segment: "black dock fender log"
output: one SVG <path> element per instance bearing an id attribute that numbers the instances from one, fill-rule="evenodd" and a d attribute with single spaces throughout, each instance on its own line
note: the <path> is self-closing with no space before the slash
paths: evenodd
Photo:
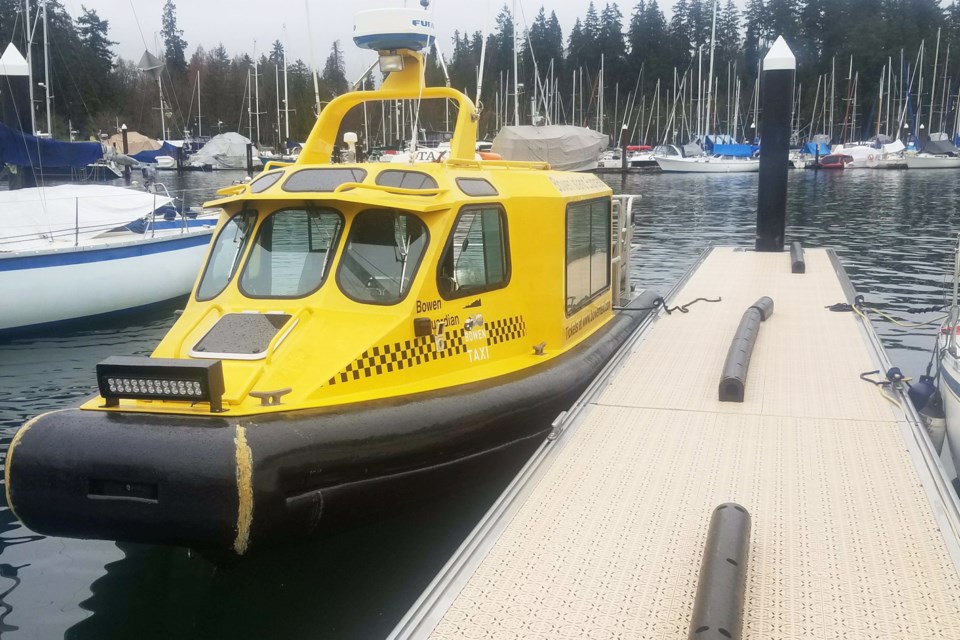
<path id="1" fill-rule="evenodd" d="M 705 545 L 689 632 L 688 640 L 741 640 L 743 615 L 752 518 L 745 508 L 735 503 L 725 503 L 718 506 L 713 513 Z"/>
<path id="2" fill-rule="evenodd" d="M 723 368 L 719 385 L 719 402 L 744 402 L 745 387 L 751 356 L 761 323 L 772 315 L 774 306 L 773 300 L 769 296 L 764 296 L 746 310 L 731 343 Z"/>
<path id="3" fill-rule="evenodd" d="M 793 274 L 805 274 L 805 262 L 804 253 L 802 245 L 799 241 L 794 241 L 791 245 L 790 253 L 791 255 L 791 270 Z"/>

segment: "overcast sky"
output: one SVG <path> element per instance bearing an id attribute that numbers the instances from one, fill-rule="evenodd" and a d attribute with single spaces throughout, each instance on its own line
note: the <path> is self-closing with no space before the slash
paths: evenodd
<path id="1" fill-rule="evenodd" d="M 307 15 L 312 29 L 315 65 L 321 68 L 333 41 L 339 39 L 344 46 L 349 78 L 358 77 L 375 59 L 375 53 L 356 49 L 351 40 L 354 14 L 360 10 L 403 5 L 405 0 L 176 0 L 178 25 L 188 43 L 187 58 L 201 44 L 207 51 L 222 42 L 231 55 L 240 52 L 252 53 L 255 39 L 258 51 L 267 50 L 275 39 L 285 41 L 289 55 L 311 64 Z M 74 18 L 81 14 L 81 4 L 109 21 L 111 39 L 118 42 L 115 51 L 123 57 L 137 61 L 145 48 L 156 50 L 161 24 L 161 13 L 165 0 L 61 0 Z M 453 31 L 493 31 L 496 16 L 505 0 L 433 0 L 432 9 L 442 50 L 448 55 Z M 530 24 L 541 6 L 556 11 L 566 37 L 575 20 L 585 14 L 589 0 L 518 0 L 518 15 Z M 618 1 L 626 25 L 636 0 Z M 672 5 L 673 0 L 661 0 L 661 7 L 667 12 Z M 420 0 L 408 0 L 408 6 L 417 7 Z M 596 0 L 595 4 L 601 8 L 606 0 Z"/>

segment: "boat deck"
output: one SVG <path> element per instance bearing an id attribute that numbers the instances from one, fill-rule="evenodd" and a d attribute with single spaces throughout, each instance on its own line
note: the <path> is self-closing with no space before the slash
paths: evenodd
<path id="1" fill-rule="evenodd" d="M 860 373 L 890 367 L 872 328 L 853 313 L 831 312 L 824 307 L 852 299 L 854 292 L 832 251 L 806 250 L 806 274 L 791 274 L 790 255 L 719 248 L 710 251 L 672 297 L 673 304 L 722 296 L 721 303 L 698 302 L 686 313 L 663 314 L 645 324 L 574 408 L 557 423 L 555 431 L 394 631 L 394 638 L 687 638 L 710 515 L 716 505 L 730 501 L 742 504 L 753 516 L 743 626 L 745 639 L 957 638 L 960 630 L 960 511 L 935 454 L 905 397 L 885 398 L 878 388 L 860 379 Z M 743 403 L 718 402 L 718 383 L 730 341 L 745 310 L 765 294 L 775 300 L 774 314 L 762 325 L 754 350 Z"/>

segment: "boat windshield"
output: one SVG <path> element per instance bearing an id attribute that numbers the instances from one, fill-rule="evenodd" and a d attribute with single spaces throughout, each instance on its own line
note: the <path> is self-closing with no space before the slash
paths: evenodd
<path id="1" fill-rule="evenodd" d="M 234 216 L 226 223 L 215 241 L 196 295 L 198 301 L 210 300 L 220 294 L 231 280 L 238 268 L 257 218 L 257 212 L 253 210 L 244 210 Z"/>
<path id="2" fill-rule="evenodd" d="M 340 213 L 330 208 L 294 208 L 279 210 L 271 214 L 261 224 L 239 283 L 243 295 L 254 298 L 293 298 L 302 297 L 316 291 L 324 281 L 343 226 L 343 219 Z"/>
<path id="3" fill-rule="evenodd" d="M 354 221 L 338 272 L 338 283 L 344 294 L 355 301 L 378 304 L 393 304 L 405 298 L 418 268 L 428 243 L 428 231 L 423 222 L 414 215 L 393 210 L 369 210 L 358 214 Z"/>

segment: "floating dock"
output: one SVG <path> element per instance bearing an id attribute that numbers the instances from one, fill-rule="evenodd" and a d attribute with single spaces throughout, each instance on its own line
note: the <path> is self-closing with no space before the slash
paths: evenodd
<path id="1" fill-rule="evenodd" d="M 697 302 L 686 313 L 662 311 L 644 324 L 570 411 L 557 420 L 554 431 L 394 631 L 391 638 L 669 638 L 732 637 L 726 633 L 696 635 L 691 623 L 711 513 L 719 503 L 738 502 L 752 517 L 742 610 L 742 637 L 757 639 L 960 638 L 960 506 L 916 412 L 901 389 L 877 387 L 861 379 L 861 373 L 891 368 L 870 323 L 855 314 L 827 310 L 837 302 L 853 303 L 854 291 L 835 254 L 828 250 L 806 250 L 804 274 L 792 273 L 790 253 L 714 247 L 668 297 L 671 305 L 702 298 L 723 300 L 717 303 Z M 742 402 L 721 402 L 717 391 L 729 346 L 745 311 L 763 295 L 773 299 L 774 311 L 757 332 Z"/>

